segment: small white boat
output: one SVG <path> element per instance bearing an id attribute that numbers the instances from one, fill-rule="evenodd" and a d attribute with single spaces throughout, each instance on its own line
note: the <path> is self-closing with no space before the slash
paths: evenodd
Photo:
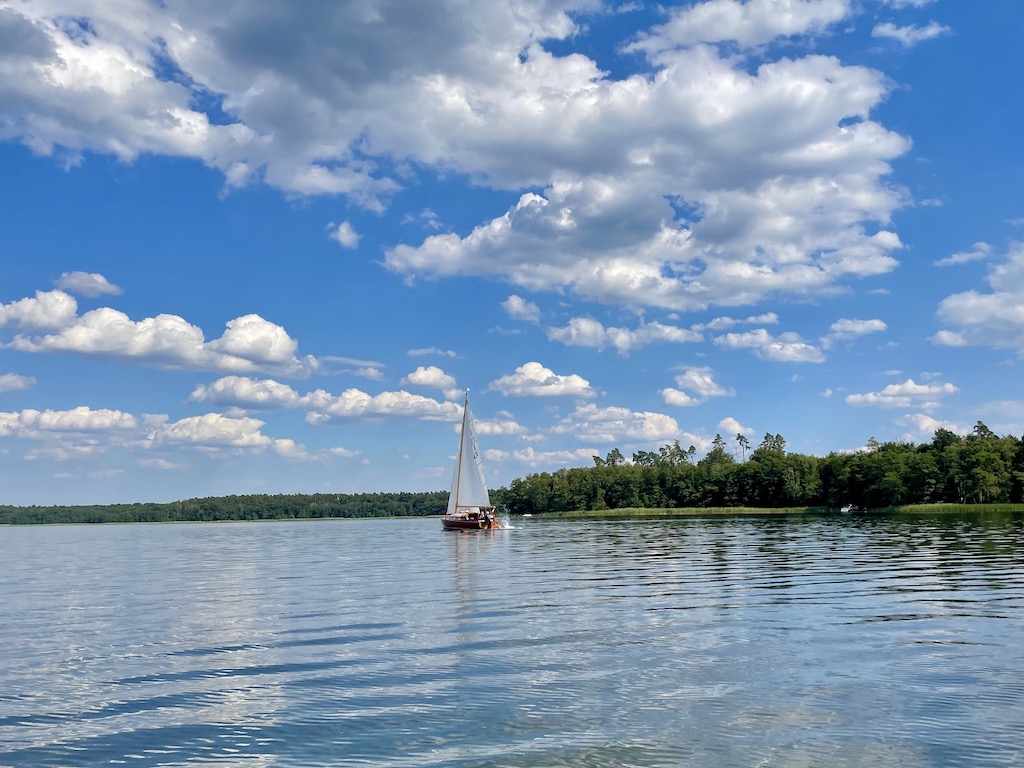
<path id="1" fill-rule="evenodd" d="M 482 530 L 502 527 L 500 522 L 495 516 L 489 497 L 469 403 L 467 390 L 456 462 L 446 514 L 441 518 L 444 530 Z"/>

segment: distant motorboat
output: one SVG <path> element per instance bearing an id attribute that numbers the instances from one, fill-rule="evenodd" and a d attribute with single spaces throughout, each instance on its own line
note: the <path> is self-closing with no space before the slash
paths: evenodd
<path id="1" fill-rule="evenodd" d="M 494 508 L 490 503 L 474 426 L 474 422 L 470 408 L 467 389 L 458 451 L 447 510 L 442 519 L 443 529 L 448 530 L 482 530 L 502 527 L 501 522 L 495 517 Z"/>
<path id="2" fill-rule="evenodd" d="M 862 514 L 868 512 L 868 509 L 855 504 L 846 504 L 841 508 L 840 512 L 846 514 Z"/>

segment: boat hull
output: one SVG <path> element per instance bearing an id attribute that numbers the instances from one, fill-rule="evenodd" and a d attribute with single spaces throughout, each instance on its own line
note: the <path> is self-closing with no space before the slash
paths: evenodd
<path id="1" fill-rule="evenodd" d="M 442 523 L 444 530 L 485 530 L 499 527 L 498 521 L 493 518 L 478 518 L 474 519 L 461 517 L 442 517 Z"/>

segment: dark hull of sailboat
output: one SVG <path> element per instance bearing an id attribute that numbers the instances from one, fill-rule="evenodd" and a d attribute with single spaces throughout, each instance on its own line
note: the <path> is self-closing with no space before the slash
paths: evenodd
<path id="1" fill-rule="evenodd" d="M 493 518 L 479 518 L 473 519 L 461 517 L 456 518 L 447 516 L 442 518 L 442 523 L 444 530 L 485 530 L 499 527 L 498 521 Z"/>

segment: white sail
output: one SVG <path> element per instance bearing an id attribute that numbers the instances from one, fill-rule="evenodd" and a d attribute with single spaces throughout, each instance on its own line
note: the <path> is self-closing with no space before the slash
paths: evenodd
<path id="1" fill-rule="evenodd" d="M 467 393 L 464 409 L 459 447 L 447 510 L 448 515 L 454 513 L 457 509 L 466 507 L 487 508 L 491 507 L 484 475 L 482 461 L 473 424 L 474 421 L 470 410 Z"/>

